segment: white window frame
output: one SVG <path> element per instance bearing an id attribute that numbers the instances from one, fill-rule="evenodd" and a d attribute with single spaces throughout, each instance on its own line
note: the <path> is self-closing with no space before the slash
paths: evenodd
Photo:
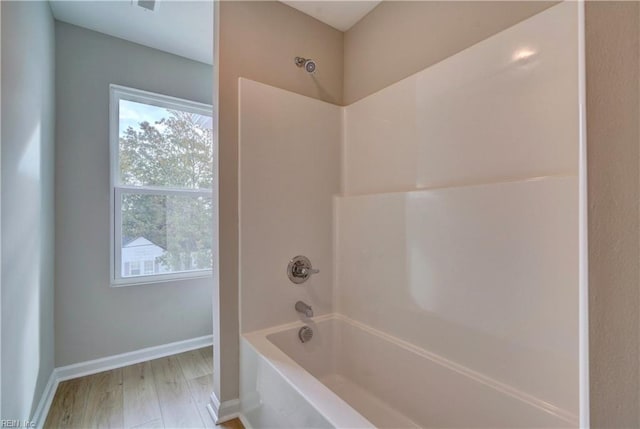
<path id="1" fill-rule="evenodd" d="M 157 195 L 201 196 L 212 199 L 214 210 L 213 218 L 217 219 L 217 202 L 214 198 L 213 190 L 217 188 L 217 175 L 214 175 L 214 182 L 209 189 L 190 189 L 150 186 L 132 186 L 120 184 L 119 147 L 119 103 L 120 99 L 171 109 L 180 110 L 213 117 L 213 110 L 211 105 L 191 101 L 113 84 L 109 86 L 110 95 L 109 99 L 110 189 L 110 284 L 114 287 L 127 286 L 208 277 L 212 276 L 212 269 L 196 270 L 181 272 L 146 275 L 145 274 L 129 277 L 122 277 L 121 257 L 122 241 L 121 229 L 122 223 L 122 215 L 120 207 L 122 195 L 127 193 Z M 218 247 L 215 242 L 217 235 L 214 231 L 212 239 L 212 251 Z M 214 145 L 213 156 L 216 157 L 217 151 Z M 217 165 L 216 159 L 212 159 L 213 165 Z"/>

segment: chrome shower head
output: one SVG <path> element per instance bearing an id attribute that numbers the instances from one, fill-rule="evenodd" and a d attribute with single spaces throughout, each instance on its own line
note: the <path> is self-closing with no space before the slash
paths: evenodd
<path id="1" fill-rule="evenodd" d="M 295 65 L 301 68 L 305 67 L 304 68 L 307 73 L 312 74 L 316 71 L 316 62 L 313 60 L 300 57 L 295 57 Z"/>

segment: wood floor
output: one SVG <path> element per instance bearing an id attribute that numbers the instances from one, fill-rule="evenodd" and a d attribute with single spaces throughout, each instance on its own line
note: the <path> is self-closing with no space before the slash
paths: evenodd
<path id="1" fill-rule="evenodd" d="M 44 428 L 127 428 L 212 428 L 243 429 L 242 425 L 237 419 L 218 426 L 214 425 L 206 409 L 213 386 L 212 372 L 213 366 L 213 352 L 211 346 L 167 357 L 62 382 L 58 385 Z"/>

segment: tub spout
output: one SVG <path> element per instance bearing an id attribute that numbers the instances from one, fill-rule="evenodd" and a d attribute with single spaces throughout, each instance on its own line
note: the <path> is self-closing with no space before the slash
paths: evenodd
<path id="1" fill-rule="evenodd" d="M 297 301 L 299 302 L 296 302 L 295 307 L 296 311 L 303 314 L 308 318 L 314 317 L 313 316 L 313 312 L 312 307 L 305 303 L 301 301 Z"/>

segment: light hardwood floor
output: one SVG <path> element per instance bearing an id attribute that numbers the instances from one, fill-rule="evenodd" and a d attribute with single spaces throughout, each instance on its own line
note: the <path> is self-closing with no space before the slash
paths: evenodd
<path id="1" fill-rule="evenodd" d="M 211 428 L 244 429 L 241 423 L 236 419 L 218 426 L 214 425 L 206 409 L 210 393 L 213 389 L 212 371 L 213 367 L 212 347 L 208 347 L 62 382 L 58 386 L 44 428 L 127 428 Z"/>

